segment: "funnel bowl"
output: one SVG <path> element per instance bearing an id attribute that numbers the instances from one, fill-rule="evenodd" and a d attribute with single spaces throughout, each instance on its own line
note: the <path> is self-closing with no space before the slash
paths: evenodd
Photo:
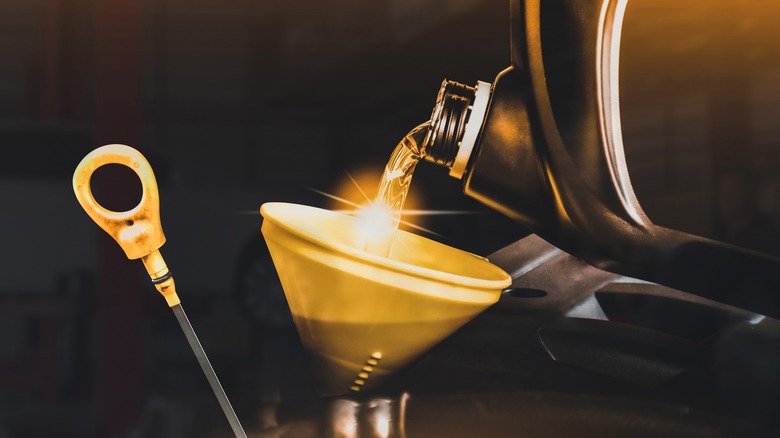
<path id="1" fill-rule="evenodd" d="M 338 394 L 363 391 L 375 385 L 416 358 L 498 300 L 501 291 L 512 283 L 509 275 L 486 259 L 402 230 L 398 231 L 388 258 L 365 252 L 355 223 L 356 217 L 317 208 L 287 203 L 266 203 L 260 208 L 263 218 L 262 232 L 275 265 L 300 337 L 315 360 L 324 394 Z"/>

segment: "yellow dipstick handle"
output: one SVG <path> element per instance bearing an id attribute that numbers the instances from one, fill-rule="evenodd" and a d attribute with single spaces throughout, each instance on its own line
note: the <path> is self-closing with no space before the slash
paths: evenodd
<path id="1" fill-rule="evenodd" d="M 79 203 L 90 217 L 119 244 L 129 259 L 141 259 L 156 288 L 165 298 L 170 308 L 181 302 L 176 293 L 174 281 L 159 249 L 165 242 L 165 237 L 160 223 L 158 186 L 150 164 L 140 152 L 128 145 L 112 144 L 100 147 L 89 153 L 78 165 L 73 177 L 73 188 Z M 124 165 L 134 171 L 139 178 L 142 185 L 142 196 L 138 205 L 128 211 L 117 212 L 106 209 L 95 200 L 91 187 L 91 177 L 97 169 L 108 164 Z"/>

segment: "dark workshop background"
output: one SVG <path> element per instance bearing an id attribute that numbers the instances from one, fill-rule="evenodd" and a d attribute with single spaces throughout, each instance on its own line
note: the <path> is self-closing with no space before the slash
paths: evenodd
<path id="1" fill-rule="evenodd" d="M 370 187 L 398 140 L 430 114 L 439 85 L 444 77 L 469 84 L 490 80 L 509 63 L 508 0 L 339 0 L 294 2 L 277 0 L 0 0 L 0 397 L 0 437 L 146 437 L 221 436 L 227 425 L 170 311 L 149 283 L 138 262 L 130 262 L 81 210 L 72 192 L 70 177 L 80 159 L 93 148 L 108 143 L 132 144 L 148 157 L 160 181 L 163 223 L 168 240 L 162 251 L 175 274 L 186 309 L 246 429 L 254 430 L 297 413 L 273 410 L 282 401 L 305 397 L 310 389 L 307 375 L 291 376 L 283 371 L 303 359 L 260 238 L 258 206 L 267 201 L 290 201 L 329 207 L 334 203 L 310 189 L 339 194 L 351 173 Z M 622 124 L 629 167 L 640 202 L 656 223 L 780 255 L 780 191 L 780 9 L 773 0 L 629 0 L 624 30 L 621 65 Z M 525 234 L 518 226 L 465 198 L 445 170 L 421 164 L 411 190 L 424 208 L 475 211 L 423 222 L 445 242 L 486 256 Z M 96 183 L 99 199 L 118 210 L 133 206 L 139 190 L 125 174 L 105 172 Z"/>

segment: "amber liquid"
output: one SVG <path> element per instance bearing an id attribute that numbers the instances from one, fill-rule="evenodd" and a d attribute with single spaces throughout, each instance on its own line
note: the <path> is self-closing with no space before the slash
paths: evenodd
<path id="1" fill-rule="evenodd" d="M 412 130 L 400 141 L 394 150 L 385 168 L 373 202 L 374 207 L 389 213 L 388 224 L 389 230 L 385 233 L 379 233 L 375 236 L 370 236 L 366 241 L 365 250 L 375 254 L 387 257 L 391 250 L 394 237 L 400 223 L 404 205 L 410 186 L 414 170 L 418 162 L 424 155 L 424 141 L 431 122 L 425 122 Z"/>

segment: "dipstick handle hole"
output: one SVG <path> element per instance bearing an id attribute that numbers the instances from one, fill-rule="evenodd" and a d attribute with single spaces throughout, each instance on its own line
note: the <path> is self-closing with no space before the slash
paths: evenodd
<path id="1" fill-rule="evenodd" d="M 129 211 L 138 206 L 142 200 L 143 188 L 141 181 L 135 171 L 125 165 L 113 163 L 108 163 L 97 168 L 91 176 L 89 185 L 95 201 L 104 208 L 110 211 L 119 213 Z M 133 225 L 133 220 L 128 220 L 126 225 Z"/>

